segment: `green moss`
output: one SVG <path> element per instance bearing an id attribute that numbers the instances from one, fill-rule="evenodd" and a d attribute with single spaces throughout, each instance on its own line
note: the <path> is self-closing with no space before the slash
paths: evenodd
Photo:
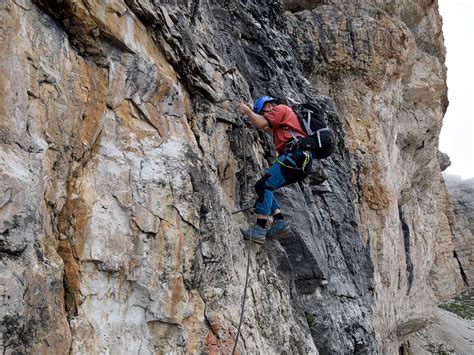
<path id="1" fill-rule="evenodd" d="M 431 354 L 442 355 L 448 355 L 453 353 L 449 350 L 445 350 L 447 349 L 443 348 L 443 345 L 439 345 L 429 344 L 428 346 L 428 350 Z"/>
<path id="2" fill-rule="evenodd" d="M 75 295 L 73 289 L 69 283 L 67 282 L 67 278 L 64 278 L 63 287 L 64 285 L 64 293 L 66 310 L 69 318 L 72 317 L 77 314 L 75 299 Z"/>
<path id="3" fill-rule="evenodd" d="M 474 289 L 468 289 L 457 297 L 451 300 L 441 303 L 439 307 L 455 314 L 465 319 L 469 319 L 474 320 Z"/>
<path id="4" fill-rule="evenodd" d="M 316 326 L 316 316 L 314 314 L 310 313 L 305 313 L 305 317 L 309 327 L 312 328 L 315 324 Z"/>

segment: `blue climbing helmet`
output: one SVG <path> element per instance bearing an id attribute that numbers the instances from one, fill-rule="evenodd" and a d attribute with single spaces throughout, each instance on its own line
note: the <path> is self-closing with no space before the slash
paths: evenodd
<path id="1" fill-rule="evenodd" d="M 267 96 L 262 96 L 256 100 L 253 107 L 253 111 L 257 114 L 260 114 L 265 104 L 265 103 L 275 101 L 275 99 L 271 97 Z"/>

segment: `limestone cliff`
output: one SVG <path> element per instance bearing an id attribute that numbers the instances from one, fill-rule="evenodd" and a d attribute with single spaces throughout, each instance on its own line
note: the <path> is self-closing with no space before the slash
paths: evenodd
<path id="1" fill-rule="evenodd" d="M 265 93 L 297 102 L 318 97 L 338 138 L 337 152 L 328 160 L 314 163 L 315 173 L 303 185 L 284 188 L 278 196 L 293 227 L 289 237 L 251 248 L 251 265 L 248 297 L 239 353 L 395 353 L 408 335 L 429 323 L 435 302 L 456 294 L 464 285 L 455 256 L 445 188 L 437 158 L 438 136 L 447 105 L 443 39 L 436 1 L 335 0 L 329 1 L 190 1 L 4 0 L 0 2 L 0 107 L 0 161 L 1 349 L 6 353 L 230 353 L 235 339 L 245 276 L 246 250 L 239 229 L 252 222 L 252 217 L 230 212 L 252 200 L 252 187 L 274 158 L 270 136 L 247 127 L 235 106 Z"/>
<path id="2" fill-rule="evenodd" d="M 451 221 L 451 227 L 453 231 L 454 239 L 454 252 L 459 263 L 462 275 L 466 286 L 474 287 L 474 252 L 473 248 L 474 242 L 474 178 L 463 180 L 457 176 L 447 175 L 445 178 L 450 200 L 452 201 L 453 211 Z"/>

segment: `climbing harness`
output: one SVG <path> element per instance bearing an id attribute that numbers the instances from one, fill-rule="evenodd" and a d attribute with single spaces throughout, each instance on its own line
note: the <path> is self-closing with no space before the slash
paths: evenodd
<path id="1" fill-rule="evenodd" d="M 290 157 L 286 157 L 285 159 L 290 161 L 295 166 L 290 166 L 286 164 L 277 157 L 276 160 L 276 162 L 285 167 L 290 169 L 301 170 L 305 171 L 306 168 L 308 164 L 311 160 L 312 158 L 310 153 L 306 151 L 303 151 L 304 156 L 305 154 L 305 159 L 301 168 L 298 168 L 296 162 Z"/>

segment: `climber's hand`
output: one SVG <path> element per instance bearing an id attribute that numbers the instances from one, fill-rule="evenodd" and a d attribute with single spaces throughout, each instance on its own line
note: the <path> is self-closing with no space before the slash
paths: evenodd
<path id="1" fill-rule="evenodd" d="M 247 105 L 240 102 L 239 106 L 239 110 L 247 116 L 255 127 L 266 130 L 269 126 L 268 122 L 265 118 L 264 116 L 254 113 L 252 109 Z"/>
<path id="2" fill-rule="evenodd" d="M 253 112 L 251 108 L 247 105 L 243 103 L 240 103 L 239 106 L 239 110 L 244 114 L 248 116 L 251 116 Z"/>

